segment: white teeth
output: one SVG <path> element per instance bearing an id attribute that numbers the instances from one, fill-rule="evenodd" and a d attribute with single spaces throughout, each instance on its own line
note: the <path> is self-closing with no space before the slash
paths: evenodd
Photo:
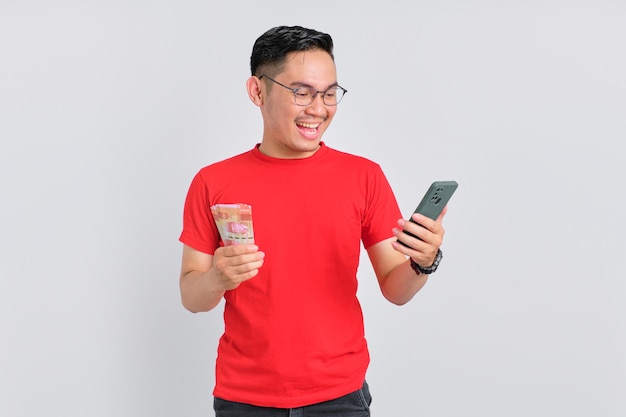
<path id="1" fill-rule="evenodd" d="M 319 125 L 319 124 L 301 123 L 296 123 L 300 126 L 306 128 L 316 129 Z"/>

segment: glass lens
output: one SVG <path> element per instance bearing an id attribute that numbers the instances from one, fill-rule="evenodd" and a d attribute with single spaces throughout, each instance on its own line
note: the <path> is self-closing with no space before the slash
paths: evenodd
<path id="1" fill-rule="evenodd" d="M 294 95 L 296 104 L 304 106 L 308 105 L 312 103 L 315 95 L 316 95 L 316 90 L 305 88 L 298 88 L 294 90 Z"/>
<path id="2" fill-rule="evenodd" d="M 325 104 L 330 105 L 334 105 L 338 104 L 341 100 L 343 96 L 344 90 L 339 87 L 333 87 L 326 91 L 323 96 L 323 100 Z"/>
<path id="3" fill-rule="evenodd" d="M 311 104 L 314 100 L 318 93 L 315 89 L 309 88 L 298 88 L 293 91 L 296 104 L 303 106 L 307 106 Z M 340 102 L 344 94 L 344 90 L 340 87 L 336 86 L 338 87 L 333 87 L 322 93 L 322 97 L 324 104 L 331 106 L 336 105 Z"/>

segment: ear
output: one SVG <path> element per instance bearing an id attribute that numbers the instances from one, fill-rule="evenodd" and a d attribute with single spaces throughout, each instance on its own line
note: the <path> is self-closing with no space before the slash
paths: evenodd
<path id="1" fill-rule="evenodd" d="M 263 104 L 263 94 L 261 86 L 261 81 L 257 76 L 252 76 L 246 81 L 246 86 L 249 97 L 255 105 L 260 106 Z"/>

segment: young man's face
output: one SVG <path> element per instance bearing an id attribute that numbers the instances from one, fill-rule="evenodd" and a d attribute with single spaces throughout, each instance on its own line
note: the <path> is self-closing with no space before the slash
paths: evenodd
<path id="1" fill-rule="evenodd" d="M 320 93 L 309 106 L 300 106 L 295 103 L 293 93 L 287 89 L 270 81 L 262 79 L 262 90 L 265 94 L 261 105 L 261 109 L 264 122 L 264 133 L 260 151 L 270 156 L 280 158 L 301 158 L 311 156 L 318 148 L 324 132 L 330 124 L 336 111 L 336 106 L 325 105 Z M 310 87 L 319 91 L 325 91 L 329 88 L 337 85 L 337 80 L 335 64 L 331 57 L 327 52 L 320 50 L 295 52 L 288 55 L 283 71 L 271 78 L 291 88 Z"/>

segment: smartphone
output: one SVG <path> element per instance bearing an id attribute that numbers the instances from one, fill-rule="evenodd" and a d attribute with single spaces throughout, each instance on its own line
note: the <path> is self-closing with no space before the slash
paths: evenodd
<path id="1" fill-rule="evenodd" d="M 414 213 L 418 213 L 430 218 L 436 220 L 458 187 L 458 183 L 455 181 L 434 181 L 431 185 L 415 210 Z M 416 236 L 406 231 L 403 232 L 415 238 Z M 410 221 L 416 223 L 411 216 Z M 404 245 L 400 240 L 398 242 Z"/>

